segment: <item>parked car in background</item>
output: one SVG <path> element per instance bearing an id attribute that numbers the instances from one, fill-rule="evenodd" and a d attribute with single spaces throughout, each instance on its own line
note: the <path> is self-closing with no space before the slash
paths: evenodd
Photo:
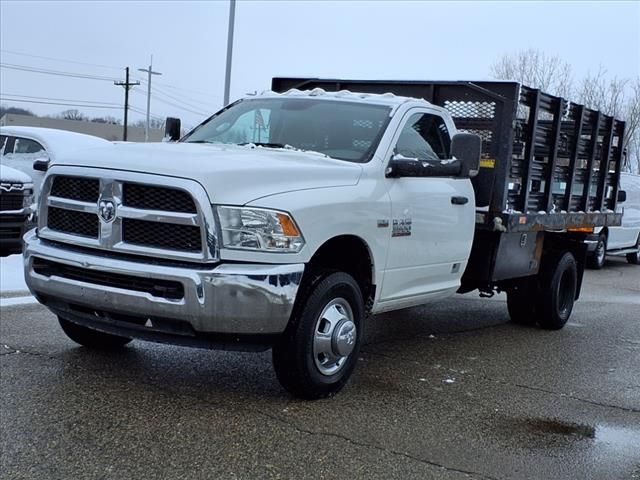
<path id="1" fill-rule="evenodd" d="M 20 253 L 22 249 L 22 234 L 31 227 L 31 218 L 33 199 L 33 184 L 31 179 L 27 174 L 7 166 L 0 164 L 0 256 L 4 257 L 14 253 Z"/>
<path id="2" fill-rule="evenodd" d="M 37 197 L 44 172 L 33 169 L 34 160 L 44 160 L 54 161 L 59 157 L 80 149 L 86 149 L 105 146 L 111 142 L 98 137 L 74 132 L 47 128 L 14 126 L 16 127 L 0 127 L 0 163 L 23 172 L 33 178 L 34 192 L 34 201 Z"/>
<path id="3" fill-rule="evenodd" d="M 623 213 L 621 227 L 607 227 L 596 229 L 595 233 L 598 234 L 597 241 L 594 251 L 590 253 L 589 266 L 597 270 L 604 266 L 607 255 L 618 256 L 626 256 L 628 263 L 640 265 L 640 175 L 628 173 L 622 173 L 620 179 L 620 189 L 623 193 L 624 200 L 618 202 L 617 211 Z"/>

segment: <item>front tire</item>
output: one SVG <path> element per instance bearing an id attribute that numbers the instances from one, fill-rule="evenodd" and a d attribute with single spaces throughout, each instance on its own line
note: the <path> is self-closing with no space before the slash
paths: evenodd
<path id="1" fill-rule="evenodd" d="M 342 272 L 336 272 L 319 276 L 300 292 L 302 296 L 294 311 L 288 328 L 280 342 L 273 347 L 272 355 L 274 368 L 278 379 L 283 387 L 294 396 L 306 399 L 317 399 L 333 396 L 343 388 L 355 368 L 362 339 L 362 328 L 364 313 L 364 303 L 361 289 L 352 276 Z"/>
<path id="2" fill-rule="evenodd" d="M 607 238 L 605 234 L 600 234 L 598 240 L 595 251 L 589 256 L 588 261 L 588 266 L 593 269 L 602 269 L 605 263 L 606 256 L 607 242 Z"/>
<path id="3" fill-rule="evenodd" d="M 107 350 L 120 348 L 132 341 L 132 339 L 105 333 L 85 327 L 58 316 L 60 325 L 65 334 L 72 340 L 77 343 L 88 348 Z"/>

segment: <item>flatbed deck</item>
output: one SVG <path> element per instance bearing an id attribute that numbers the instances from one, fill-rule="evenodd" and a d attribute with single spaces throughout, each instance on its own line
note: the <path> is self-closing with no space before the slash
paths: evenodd
<path id="1" fill-rule="evenodd" d="M 602 113 L 514 82 L 428 81 L 392 81 L 303 78 L 274 78 L 271 85 L 274 91 L 283 92 L 293 88 L 302 89 L 322 88 L 328 91 L 346 90 L 371 93 L 386 93 L 421 98 L 448 110 L 459 130 L 476 134 L 482 138 L 482 156 L 479 174 L 473 180 L 476 199 L 478 229 L 507 232 L 552 231 L 620 225 L 621 215 L 615 213 L 622 158 L 622 145 L 625 123 Z"/>

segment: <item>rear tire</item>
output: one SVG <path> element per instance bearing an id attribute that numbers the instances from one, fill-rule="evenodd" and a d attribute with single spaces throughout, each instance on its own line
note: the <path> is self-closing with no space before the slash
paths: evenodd
<path id="1" fill-rule="evenodd" d="M 280 342 L 273 347 L 272 355 L 274 368 L 278 379 L 283 387 L 293 395 L 305 399 L 317 399 L 333 396 L 343 388 L 355 368 L 362 339 L 362 328 L 364 312 L 364 304 L 361 290 L 354 278 L 346 273 L 336 272 L 318 276 L 303 290 L 299 293 L 301 300 L 295 309 L 287 329 Z"/>
<path id="2" fill-rule="evenodd" d="M 636 249 L 637 249 L 635 253 L 630 253 L 626 255 L 626 258 L 629 264 L 640 265 L 640 235 L 636 243 Z"/>
<path id="3" fill-rule="evenodd" d="M 587 262 L 589 267 L 597 270 L 603 268 L 606 258 L 607 238 L 605 234 L 600 234 L 598 240 L 595 251 L 590 255 Z"/>
<path id="4" fill-rule="evenodd" d="M 537 306 L 539 294 L 539 289 L 536 277 L 528 277 L 516 281 L 511 288 L 507 289 L 507 307 L 511 321 L 516 324 L 530 326 L 536 323 L 538 310 Z"/>
<path id="5" fill-rule="evenodd" d="M 540 327 L 545 329 L 556 330 L 563 328 L 570 316 L 574 305 L 577 287 L 577 266 L 574 256 L 568 251 L 558 256 L 549 258 L 543 266 L 540 281 L 541 286 L 538 316 L 537 320 Z"/>
<path id="6" fill-rule="evenodd" d="M 132 339 L 105 333 L 85 327 L 58 316 L 60 325 L 65 334 L 72 340 L 77 343 L 88 348 L 107 350 L 120 348 L 131 342 Z"/>

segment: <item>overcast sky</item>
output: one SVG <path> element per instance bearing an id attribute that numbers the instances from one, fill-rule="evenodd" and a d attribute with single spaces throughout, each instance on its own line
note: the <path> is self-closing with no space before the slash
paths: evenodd
<path id="1" fill-rule="evenodd" d="M 488 66 L 504 53 L 532 47 L 562 58 L 571 64 L 576 78 L 603 65 L 612 76 L 629 77 L 640 75 L 640 2 L 553 2 L 311 1 L 237 1 L 231 93 L 232 100 L 252 91 L 269 89 L 271 76 L 312 76 L 378 79 L 488 79 Z M 0 0 L 0 62 L 0 88 L 2 104 L 26 107 L 39 114 L 50 114 L 74 107 L 92 116 L 109 115 L 122 117 L 122 110 L 12 102 L 8 98 L 67 103 L 78 101 L 100 102 L 108 106 L 123 105 L 123 88 L 114 86 L 111 79 L 124 79 L 124 67 L 129 65 L 137 77 L 145 75 L 136 70 L 147 66 L 153 53 L 154 69 L 163 75 L 153 78 L 152 114 L 157 117 L 180 116 L 187 125 L 194 125 L 222 105 L 229 1 L 123 1 L 43 1 L 37 2 Z M 15 70 L 15 66 L 109 78 L 98 80 Z M 146 89 L 141 85 L 131 95 L 131 105 L 140 112 L 146 108 Z M 139 112 L 130 114 L 133 121 L 144 118 Z"/>

